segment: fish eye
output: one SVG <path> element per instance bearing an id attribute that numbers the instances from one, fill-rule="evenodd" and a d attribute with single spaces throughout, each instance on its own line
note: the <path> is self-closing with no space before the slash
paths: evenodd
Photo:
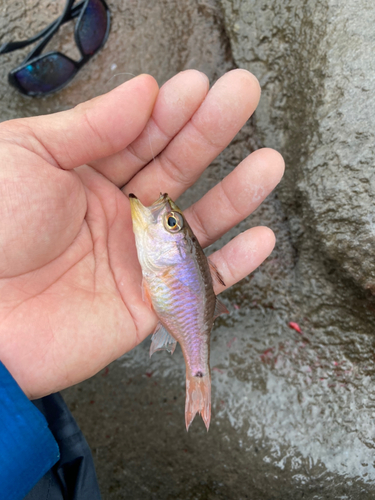
<path id="1" fill-rule="evenodd" d="M 177 225 L 177 221 L 175 217 L 171 216 L 169 217 L 168 218 L 167 223 L 169 227 L 173 229 Z"/>
<path id="2" fill-rule="evenodd" d="M 164 218 L 164 224 L 166 229 L 170 232 L 177 232 L 181 230 L 183 226 L 183 220 L 182 215 L 176 212 L 171 212 L 167 214 L 166 214 Z"/>

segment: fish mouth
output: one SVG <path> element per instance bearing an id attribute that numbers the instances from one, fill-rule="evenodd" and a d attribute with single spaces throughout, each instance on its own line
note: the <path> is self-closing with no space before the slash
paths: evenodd
<path id="1" fill-rule="evenodd" d="M 160 193 L 160 195 L 158 199 L 154 202 L 152 203 L 151 207 L 156 206 L 167 201 L 168 199 L 168 194 L 166 193 Z"/>
<path id="2" fill-rule="evenodd" d="M 133 194 L 129 194 L 129 198 L 131 211 L 131 215 L 133 223 L 134 230 L 146 230 L 152 221 L 150 219 L 150 215 L 149 211 L 146 206 L 145 208 L 137 197 Z"/>
<path id="3" fill-rule="evenodd" d="M 159 198 L 148 207 L 144 206 L 134 193 L 129 193 L 129 199 L 131 208 L 131 212 L 134 228 L 141 228 L 145 230 L 149 225 L 155 223 L 157 220 L 160 212 L 167 207 L 167 209 L 172 210 L 171 204 L 172 200 L 169 198 L 167 193 L 161 194 Z"/>

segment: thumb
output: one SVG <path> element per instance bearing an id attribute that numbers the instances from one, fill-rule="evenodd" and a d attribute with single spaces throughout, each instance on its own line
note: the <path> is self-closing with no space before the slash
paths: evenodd
<path id="1" fill-rule="evenodd" d="M 52 157 L 56 165 L 64 169 L 72 169 L 86 163 L 117 153 L 129 145 L 142 131 L 151 115 L 158 92 L 158 85 L 154 78 L 148 75 L 140 75 L 114 89 L 108 93 L 81 104 L 70 110 L 46 116 L 28 118 L 29 125 L 38 141 Z"/>

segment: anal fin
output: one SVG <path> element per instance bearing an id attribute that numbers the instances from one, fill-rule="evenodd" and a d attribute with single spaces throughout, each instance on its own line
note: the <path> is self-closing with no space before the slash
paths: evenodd
<path id="1" fill-rule="evenodd" d="M 150 358 L 155 351 L 165 350 L 172 354 L 176 347 L 177 342 L 169 333 L 161 323 L 158 324 L 152 336 L 152 340 L 150 348 Z"/>

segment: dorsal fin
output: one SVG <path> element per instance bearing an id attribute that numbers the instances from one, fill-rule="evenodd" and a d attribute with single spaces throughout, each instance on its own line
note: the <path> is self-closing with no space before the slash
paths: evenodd
<path id="1" fill-rule="evenodd" d="M 209 265 L 211 272 L 212 277 L 217 280 L 221 285 L 226 286 L 224 281 L 222 277 L 215 264 L 209 259 L 208 260 Z"/>
<path id="2" fill-rule="evenodd" d="M 223 304 L 216 298 L 216 301 L 214 313 L 214 320 L 219 316 L 223 314 L 229 314 L 229 312 L 225 305 Z"/>

